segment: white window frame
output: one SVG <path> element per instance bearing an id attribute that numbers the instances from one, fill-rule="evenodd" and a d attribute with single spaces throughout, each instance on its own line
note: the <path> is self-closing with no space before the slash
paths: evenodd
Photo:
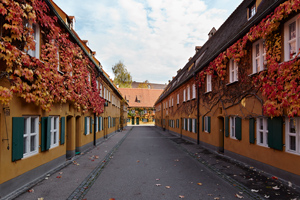
<path id="1" fill-rule="evenodd" d="M 256 119 L 256 131 L 257 145 L 261 146 L 268 147 L 268 119 L 266 118 L 261 117 Z"/>
<path id="2" fill-rule="evenodd" d="M 96 129 L 95 131 L 96 133 L 100 130 L 98 130 L 99 126 L 99 120 L 98 122 L 99 118 L 100 117 L 96 117 L 95 121 L 96 119 Z"/>
<path id="3" fill-rule="evenodd" d="M 35 50 L 28 50 L 27 52 L 29 55 L 38 59 L 40 59 L 40 28 L 38 24 L 34 24 L 28 22 L 24 23 L 27 24 L 24 26 L 27 26 L 33 29 L 34 32 L 33 35 L 35 43 Z M 32 26 L 34 25 L 34 27 Z"/>
<path id="4" fill-rule="evenodd" d="M 186 128 L 187 124 L 186 123 L 187 119 L 186 121 L 184 117 L 183 119 L 183 124 L 184 122 L 183 129 L 186 130 L 187 130 Z"/>
<path id="5" fill-rule="evenodd" d="M 300 118 L 298 117 L 296 118 L 286 118 L 285 129 L 286 127 L 285 133 L 286 131 L 285 145 L 286 143 L 286 152 L 292 153 L 295 154 L 300 155 Z M 291 144 L 292 141 L 291 140 L 292 137 L 295 138 L 295 149 L 292 149 Z M 295 121 L 294 122 L 294 126 L 295 130 L 293 133 L 291 130 L 291 120 Z"/>
<path id="6" fill-rule="evenodd" d="M 265 69 L 266 59 L 266 55 L 265 40 L 263 39 L 261 39 L 252 44 L 252 61 L 253 65 L 252 73 L 254 74 L 264 70 Z"/>
<path id="7" fill-rule="evenodd" d="M 196 133 L 195 127 L 196 123 L 196 119 L 192 119 L 192 132 L 195 133 Z"/>
<path id="8" fill-rule="evenodd" d="M 177 105 L 180 103 L 179 94 L 177 94 Z"/>
<path id="9" fill-rule="evenodd" d="M 172 103 L 172 108 L 174 105 L 174 101 L 173 97 L 171 101 Z"/>
<path id="10" fill-rule="evenodd" d="M 88 83 L 91 84 L 91 75 L 89 71 L 88 76 Z"/>
<path id="11" fill-rule="evenodd" d="M 187 101 L 191 100 L 190 99 L 190 86 L 188 86 L 187 89 Z"/>
<path id="12" fill-rule="evenodd" d="M 53 148 L 58 146 L 59 144 L 59 120 L 60 120 L 59 116 L 50 116 L 51 125 L 50 128 L 50 148 Z"/>
<path id="13" fill-rule="evenodd" d="M 39 117 L 37 116 L 24 116 L 24 121 L 25 125 L 23 139 L 23 143 L 26 144 L 23 148 L 23 158 L 24 158 L 38 154 L 39 142 Z M 31 148 L 32 142 L 34 143 L 34 148 L 32 151 Z M 34 126 L 32 126 L 32 118 L 34 121 Z M 34 131 L 32 131 L 32 127 L 34 127 Z M 32 141 L 31 138 L 34 137 L 34 140 Z"/>
<path id="14" fill-rule="evenodd" d="M 186 89 L 184 89 L 183 92 L 183 102 L 186 102 Z"/>
<path id="15" fill-rule="evenodd" d="M 103 89 L 102 91 L 103 87 L 101 83 L 100 82 L 100 87 L 99 96 L 102 97 L 103 95 L 102 96 L 103 93 Z"/>
<path id="16" fill-rule="evenodd" d="M 249 8 L 249 19 L 247 20 L 250 20 L 256 13 L 256 3 L 255 3 L 250 7 Z"/>
<path id="17" fill-rule="evenodd" d="M 238 80 L 238 64 L 233 60 L 235 59 L 230 59 L 229 64 L 229 82 L 232 83 L 237 82 Z"/>
<path id="18" fill-rule="evenodd" d="M 111 94 L 109 90 L 108 93 L 108 101 L 111 102 Z"/>
<path id="19" fill-rule="evenodd" d="M 236 139 L 235 126 L 235 119 L 236 117 L 235 116 L 233 117 L 228 118 L 230 119 L 230 123 L 229 121 L 230 125 L 229 124 L 230 132 L 229 130 L 230 133 L 230 138 L 235 139 Z"/>
<path id="20" fill-rule="evenodd" d="M 194 83 L 192 86 L 192 99 L 195 99 L 196 97 L 196 86 Z"/>
<path id="21" fill-rule="evenodd" d="M 211 92 L 212 90 L 212 82 L 211 84 L 212 79 L 212 75 L 207 74 L 206 81 L 206 92 Z"/>
<path id="22" fill-rule="evenodd" d="M 204 119 L 204 131 L 208 133 L 210 131 L 208 129 L 209 125 L 208 116 L 205 116 Z"/>
<path id="23" fill-rule="evenodd" d="M 300 15 L 298 15 L 287 21 L 284 25 L 284 55 L 285 59 L 283 60 L 287 61 L 291 60 L 299 53 L 300 41 L 300 22 L 299 17 Z M 295 33 L 294 31 L 295 38 L 290 39 L 290 25 L 293 23 L 295 23 Z M 293 50 L 290 49 L 290 44 L 293 43 L 295 44 L 295 49 Z M 290 55 L 293 53 L 293 56 Z"/>
<path id="24" fill-rule="evenodd" d="M 86 135 L 89 135 L 90 133 L 90 119 L 91 121 L 90 117 L 85 118 L 87 119 L 86 122 L 87 120 L 86 125 L 85 129 L 86 127 Z"/>

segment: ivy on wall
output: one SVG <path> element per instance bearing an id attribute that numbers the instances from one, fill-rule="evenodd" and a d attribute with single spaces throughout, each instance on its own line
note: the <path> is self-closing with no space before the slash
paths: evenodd
<path id="1" fill-rule="evenodd" d="M 264 115 L 273 117 L 280 116 L 287 114 L 289 117 L 300 116 L 300 75 L 299 77 L 300 65 L 298 55 L 290 61 L 281 63 L 282 45 L 282 38 L 279 32 L 281 22 L 290 15 L 300 10 L 300 0 L 289 0 L 279 6 L 269 15 L 257 25 L 252 27 L 247 34 L 236 42 L 225 51 L 219 54 L 206 68 L 198 74 L 198 81 L 199 87 L 203 87 L 206 75 L 209 74 L 224 81 L 227 75 L 227 64 L 229 60 L 233 58 L 239 65 L 239 71 L 242 64 L 241 60 L 246 57 L 248 53 L 247 48 L 247 44 L 252 43 L 261 38 L 265 39 L 266 43 L 266 55 L 267 61 L 265 70 L 261 72 L 256 76 L 252 76 L 248 83 L 242 78 L 244 84 L 250 84 L 260 89 L 264 99 L 263 107 Z"/>
<path id="2" fill-rule="evenodd" d="M 0 103 L 7 106 L 12 99 L 14 94 L 22 98 L 29 103 L 34 103 L 46 111 L 50 111 L 52 106 L 56 103 L 61 103 L 72 102 L 77 110 L 85 112 L 90 109 L 98 115 L 103 112 L 104 99 L 99 96 L 99 89 L 96 82 L 97 74 L 96 67 L 80 47 L 69 39 L 69 35 L 61 30 L 57 22 L 57 18 L 51 14 L 47 4 L 42 0 L 2 0 L 0 4 L 0 17 L 3 27 L 0 40 L 0 62 L 5 62 L 6 69 L 1 68 L 1 78 L 6 78 L 10 83 L 10 87 L 4 87 L 0 86 Z M 32 26 L 26 26 L 25 23 L 32 24 L 36 24 L 40 25 L 42 42 L 40 59 L 33 57 L 26 53 L 30 50 L 35 50 L 34 31 Z"/>

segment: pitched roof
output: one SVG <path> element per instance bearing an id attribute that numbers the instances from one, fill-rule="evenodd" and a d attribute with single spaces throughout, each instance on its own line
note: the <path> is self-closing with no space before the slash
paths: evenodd
<path id="1" fill-rule="evenodd" d="M 124 99 L 128 100 L 129 107 L 154 107 L 154 105 L 156 101 L 161 94 L 163 90 L 161 89 L 156 89 L 136 88 L 119 88 L 119 90 L 122 94 Z"/>
<path id="2" fill-rule="evenodd" d="M 189 62 L 185 65 L 183 69 L 179 71 L 174 79 L 169 83 L 161 96 L 158 100 L 157 103 L 161 101 L 178 88 L 193 77 L 195 75 L 204 68 L 212 61 L 222 52 L 224 51 L 240 38 L 244 36 L 250 29 L 253 26 L 257 24 L 264 18 L 274 10 L 279 4 L 284 2 L 286 0 L 275 0 L 271 1 L 267 0 L 263 0 L 258 7 L 255 15 L 249 20 L 247 18 L 247 9 L 253 1 L 244 0 L 228 18 L 211 38 L 200 48 Z"/>
<path id="3" fill-rule="evenodd" d="M 162 90 L 166 88 L 167 85 L 165 84 L 149 83 L 146 84 L 149 85 L 150 85 L 150 89 L 162 89 Z M 132 88 L 138 88 L 139 84 L 143 83 L 144 82 L 139 82 L 133 81 L 131 85 Z"/>

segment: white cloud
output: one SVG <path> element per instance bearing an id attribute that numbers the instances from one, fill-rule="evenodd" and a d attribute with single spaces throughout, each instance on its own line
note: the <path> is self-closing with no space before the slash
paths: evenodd
<path id="1" fill-rule="evenodd" d="M 139 0 L 121 0 L 115 1 L 105 0 L 99 1 L 85 0 L 84 4 L 78 0 L 53 0 L 69 15 L 75 15 L 77 20 L 76 27 L 78 33 L 82 39 L 88 39 L 91 49 L 97 52 L 97 57 L 104 67 L 104 70 L 112 77 L 111 67 L 120 60 L 124 62 L 133 77 L 134 81 L 143 81 L 147 79 L 151 82 L 165 83 L 175 75 L 178 69 L 183 67 L 187 62 L 189 57 L 194 56 L 194 47 L 198 45 L 203 45 L 208 38 L 207 33 L 214 27 L 218 28 L 242 0 L 235 0 L 235 6 L 230 10 L 210 7 L 204 0 Z M 216 0 L 216 2 L 221 2 L 221 0 Z"/>

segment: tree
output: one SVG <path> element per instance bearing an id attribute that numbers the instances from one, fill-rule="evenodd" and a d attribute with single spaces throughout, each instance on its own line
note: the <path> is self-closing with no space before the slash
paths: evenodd
<path id="1" fill-rule="evenodd" d="M 115 64 L 112 68 L 112 70 L 114 74 L 114 83 L 120 87 L 121 88 L 131 88 L 132 79 L 132 75 L 131 77 L 130 72 L 127 71 L 126 66 L 122 63 L 124 62 L 120 61 L 119 62 Z"/>
<path id="2" fill-rule="evenodd" d="M 145 82 L 139 84 L 138 87 L 139 88 L 148 88 L 149 82 L 147 79 Z"/>

